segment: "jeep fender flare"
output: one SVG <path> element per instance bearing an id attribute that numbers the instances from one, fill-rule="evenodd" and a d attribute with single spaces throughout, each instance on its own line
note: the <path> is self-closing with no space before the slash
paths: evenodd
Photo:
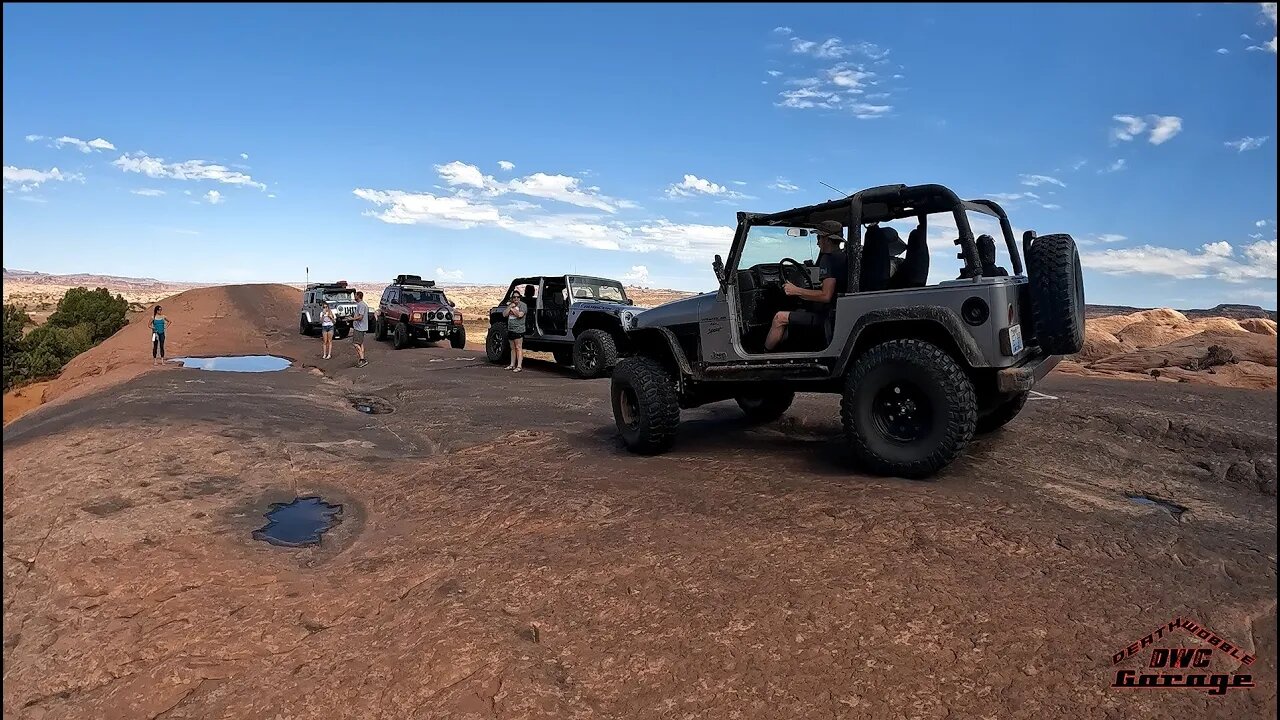
<path id="1" fill-rule="evenodd" d="M 935 306 L 904 306 L 895 308 L 869 311 L 860 317 L 855 323 L 836 364 L 835 375 L 843 376 L 854 359 L 853 352 L 864 332 L 874 327 L 900 323 L 930 323 L 950 337 L 964 360 L 971 367 L 988 367 L 987 362 L 973 337 L 967 332 L 961 319 L 951 309 Z"/>
<path id="2" fill-rule="evenodd" d="M 681 380 L 694 378 L 694 374 L 690 364 L 674 332 L 667 328 L 656 327 L 628 331 L 626 335 L 636 355 L 652 356 L 659 361 L 670 360 L 678 370 Z"/>
<path id="3" fill-rule="evenodd" d="M 600 310 L 587 310 L 579 313 L 573 318 L 570 329 L 574 337 L 576 337 L 587 330 L 594 329 L 606 331 L 615 336 L 615 339 L 625 339 L 627 334 L 618 317 Z"/>
<path id="4" fill-rule="evenodd" d="M 309 310 L 304 309 L 302 312 L 303 318 L 304 316 L 306 324 L 314 324 L 314 320 L 311 318 Z"/>

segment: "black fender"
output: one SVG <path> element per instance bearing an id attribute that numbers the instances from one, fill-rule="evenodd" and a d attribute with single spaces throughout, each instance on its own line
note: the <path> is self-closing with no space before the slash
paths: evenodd
<path id="1" fill-rule="evenodd" d="M 628 336 L 618 317 L 601 311 L 587 311 L 579 314 L 571 330 L 572 334 L 576 337 L 587 330 L 593 329 L 606 330 L 619 339 L 624 339 Z"/>
<path id="2" fill-rule="evenodd" d="M 988 364 L 975 340 L 965 329 L 965 325 L 955 312 L 948 308 L 936 306 L 904 306 L 895 308 L 875 310 L 866 313 L 857 320 L 845 343 L 836 365 L 834 375 L 843 377 L 853 359 L 854 350 L 859 340 L 868 330 L 892 323 L 928 323 L 951 339 L 962 358 L 970 367 L 986 367 Z"/>
<path id="3" fill-rule="evenodd" d="M 627 338 L 636 355 L 654 355 L 657 360 L 672 362 L 672 369 L 677 370 L 681 379 L 692 378 L 693 372 L 690 363 L 673 331 L 663 327 L 632 330 L 626 333 Z"/>

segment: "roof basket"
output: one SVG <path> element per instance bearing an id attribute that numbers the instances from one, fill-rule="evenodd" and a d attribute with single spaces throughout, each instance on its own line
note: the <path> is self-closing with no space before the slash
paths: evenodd
<path id="1" fill-rule="evenodd" d="M 424 281 L 420 276 L 414 275 L 408 275 L 402 274 L 396 276 L 393 284 L 398 285 L 410 285 L 426 287 L 435 287 L 435 281 Z"/>

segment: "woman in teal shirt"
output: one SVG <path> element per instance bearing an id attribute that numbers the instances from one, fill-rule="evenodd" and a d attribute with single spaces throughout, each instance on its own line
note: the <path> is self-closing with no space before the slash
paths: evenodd
<path id="1" fill-rule="evenodd" d="M 153 318 L 151 322 L 153 333 L 152 337 L 153 343 L 153 365 L 164 362 L 165 354 L 165 331 L 170 321 L 163 315 L 161 306 L 157 305 L 153 311 Z"/>

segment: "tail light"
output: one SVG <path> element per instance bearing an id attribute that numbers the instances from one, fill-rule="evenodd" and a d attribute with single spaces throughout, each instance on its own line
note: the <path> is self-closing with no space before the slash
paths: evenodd
<path id="1" fill-rule="evenodd" d="M 1011 302 L 1008 306 L 1008 318 L 1007 325 L 1013 325 L 1015 319 L 1014 310 L 1014 306 Z"/>

